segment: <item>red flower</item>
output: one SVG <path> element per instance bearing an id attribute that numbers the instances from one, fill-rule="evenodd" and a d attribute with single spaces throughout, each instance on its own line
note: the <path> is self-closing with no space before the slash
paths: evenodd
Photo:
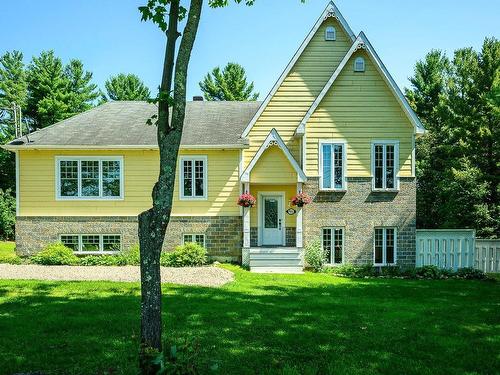
<path id="1" fill-rule="evenodd" d="M 250 194 L 248 193 L 244 193 L 239 196 L 237 203 L 239 206 L 246 207 L 253 207 L 256 203 L 256 198 Z"/>
<path id="2" fill-rule="evenodd" d="M 312 202 L 312 199 L 308 194 L 304 193 L 298 193 L 298 194 L 293 197 L 292 196 L 291 203 L 293 206 L 302 207 Z"/>

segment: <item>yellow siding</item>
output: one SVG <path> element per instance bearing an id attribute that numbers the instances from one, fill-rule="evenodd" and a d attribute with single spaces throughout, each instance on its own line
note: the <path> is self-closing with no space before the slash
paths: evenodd
<path id="1" fill-rule="evenodd" d="M 20 152 L 20 216 L 135 216 L 151 206 L 151 189 L 158 176 L 158 151 L 125 150 L 105 151 L 45 151 L 32 150 Z M 73 200 L 55 200 L 55 157 L 64 155 L 73 156 L 123 156 L 124 170 L 124 200 L 87 200 L 83 201 Z M 208 155 L 208 199 L 203 201 L 179 200 L 179 182 L 177 177 L 174 193 L 173 215 L 189 215 L 212 216 L 220 215 L 233 216 L 240 216 L 240 210 L 236 203 L 240 190 L 238 180 L 239 152 L 235 150 L 227 151 L 218 150 L 202 151 L 198 150 L 192 151 L 182 150 L 180 155 Z"/>
<path id="2" fill-rule="evenodd" d="M 320 139 L 343 139 L 347 141 L 348 177 L 366 177 L 371 175 L 371 140 L 400 140 L 399 156 L 400 176 L 411 176 L 412 138 L 414 129 L 391 91 L 365 51 L 358 51 L 351 58 L 306 125 L 307 154 L 306 175 L 311 176 L 318 176 L 318 143 Z M 366 63 L 366 72 L 356 74 L 353 70 L 354 59 L 359 56 L 364 56 Z"/>
<path id="3" fill-rule="evenodd" d="M 291 198 L 296 194 L 296 185 L 265 185 L 261 184 L 257 185 L 250 184 L 250 192 L 257 200 L 258 198 L 259 192 L 285 192 L 284 211 L 291 207 L 290 202 Z M 258 227 L 258 214 L 260 202 L 258 200 L 256 205 L 250 209 L 250 227 Z M 289 215 L 285 212 L 284 214 L 285 218 L 285 223 L 286 227 L 296 227 L 296 215 Z"/>
<path id="4" fill-rule="evenodd" d="M 294 131 L 313 102 L 351 46 L 351 41 L 338 22 L 332 18 L 328 18 L 320 27 L 291 70 L 249 133 L 250 148 L 244 152 L 244 162 L 246 167 L 272 128 L 276 128 L 294 157 L 298 162 L 300 158 L 300 142 L 293 137 Z M 335 26 L 337 33 L 337 41 L 324 41 L 326 26 Z"/>
<path id="5" fill-rule="evenodd" d="M 282 184 L 297 183 L 297 174 L 291 165 L 289 161 L 281 149 L 277 146 L 271 146 L 263 153 L 257 162 L 251 173 L 250 178 L 251 183 L 265 183 Z"/>

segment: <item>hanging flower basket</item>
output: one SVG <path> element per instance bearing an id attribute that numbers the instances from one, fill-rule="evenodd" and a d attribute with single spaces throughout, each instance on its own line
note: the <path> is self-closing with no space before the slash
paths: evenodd
<path id="1" fill-rule="evenodd" d="M 239 206 L 246 207 L 253 207 L 256 203 L 256 198 L 250 194 L 248 193 L 244 193 L 239 196 L 237 203 Z"/>
<path id="2" fill-rule="evenodd" d="M 298 194 L 293 197 L 292 196 L 291 203 L 293 206 L 302 207 L 312 202 L 312 199 L 308 194 L 304 193 L 298 193 Z"/>

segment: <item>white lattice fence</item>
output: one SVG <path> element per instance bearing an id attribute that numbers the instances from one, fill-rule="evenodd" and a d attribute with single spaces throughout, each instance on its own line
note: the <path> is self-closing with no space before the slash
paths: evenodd
<path id="1" fill-rule="evenodd" d="M 475 248 L 476 252 L 475 261 L 475 267 L 485 272 L 497 273 L 500 272 L 500 239 L 476 239 L 476 243 Z"/>
<path id="2" fill-rule="evenodd" d="M 416 237 L 416 266 L 419 267 L 427 265 L 434 265 L 440 268 L 456 270 L 460 268 L 470 267 L 474 267 L 476 262 L 475 253 L 475 230 L 462 229 L 458 230 L 426 230 L 417 230 Z"/>

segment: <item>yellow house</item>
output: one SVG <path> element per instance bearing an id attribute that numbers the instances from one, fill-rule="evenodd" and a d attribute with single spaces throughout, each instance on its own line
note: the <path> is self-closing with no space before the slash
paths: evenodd
<path id="1" fill-rule="evenodd" d="M 176 174 L 173 210 L 164 245 L 166 251 L 183 242 L 194 241 L 203 244 L 213 258 L 243 262 L 256 271 L 297 272 L 302 271 L 304 247 L 317 241 L 325 249 L 330 265 L 346 263 L 385 265 L 398 264 L 415 265 L 415 216 L 416 212 L 415 137 L 424 132 L 422 125 L 363 32 L 356 36 L 332 1 L 327 6 L 263 102 L 207 102 L 196 100 L 188 103 Z M 137 244 L 137 215 L 151 206 L 151 190 L 158 173 L 158 151 L 155 128 L 145 123 L 157 110 L 154 105 L 142 102 L 110 102 L 16 140 L 3 147 L 16 153 L 17 179 L 17 208 L 16 241 L 18 251 L 23 254 L 34 253 L 50 242 L 61 241 L 80 254 L 105 254 Z M 256 206 L 242 208 L 236 203 L 243 192 L 256 197 Z M 308 202 L 302 207 L 292 204 L 297 194 Z"/>

